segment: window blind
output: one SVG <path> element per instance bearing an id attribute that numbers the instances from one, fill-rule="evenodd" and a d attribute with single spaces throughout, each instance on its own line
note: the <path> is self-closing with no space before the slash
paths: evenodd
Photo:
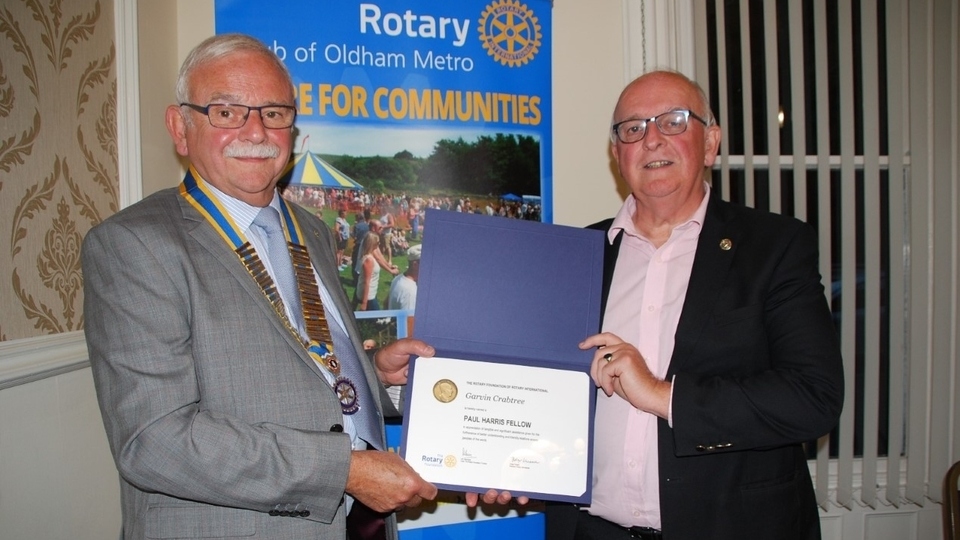
<path id="1" fill-rule="evenodd" d="M 706 89 L 724 137 L 713 175 L 714 188 L 725 199 L 802 218 L 819 230 L 820 271 L 841 341 L 848 396 L 836 430 L 808 446 L 819 504 L 845 507 L 916 504 L 939 501 L 942 476 L 952 461 L 960 459 L 958 339 L 960 332 L 960 3 L 950 0 L 624 0 L 628 80 L 651 68 L 673 67 L 695 78 Z M 692 58 L 670 53 L 687 34 L 694 43 Z M 629 30 L 639 25 L 642 39 L 631 38 Z M 694 21 L 678 21 L 689 8 Z M 673 23 L 673 33 L 662 29 Z"/>

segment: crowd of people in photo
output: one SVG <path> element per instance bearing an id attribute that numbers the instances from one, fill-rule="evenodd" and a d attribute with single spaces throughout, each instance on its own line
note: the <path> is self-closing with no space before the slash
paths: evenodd
<path id="1" fill-rule="evenodd" d="M 420 231 L 414 231 L 417 225 L 422 226 L 424 212 L 427 208 L 536 221 L 541 221 L 541 206 L 538 201 L 520 197 L 502 198 L 494 196 L 485 197 L 483 201 L 473 202 L 470 197 L 442 196 L 415 196 L 402 192 L 394 194 L 375 194 L 365 190 L 329 188 L 291 184 L 284 189 L 283 194 L 286 199 L 306 207 L 322 210 L 324 209 L 343 210 L 349 213 L 362 212 L 369 209 L 370 214 L 376 216 L 390 215 L 409 234 L 416 238 Z"/>
<path id="2" fill-rule="evenodd" d="M 415 287 L 417 269 L 411 274 L 409 266 L 406 270 L 399 269 L 392 260 L 395 254 L 407 255 L 407 265 L 412 264 L 411 249 L 416 250 L 416 262 L 418 266 L 426 209 L 434 209 L 536 221 L 541 220 L 541 206 L 535 201 L 513 196 L 508 199 L 491 197 L 475 202 L 469 197 L 433 196 L 426 197 L 409 195 L 403 192 L 392 194 L 375 194 L 365 190 L 329 188 L 292 184 L 285 187 L 282 194 L 285 199 L 314 210 L 321 218 L 324 210 L 335 211 L 337 216 L 331 225 L 337 238 L 337 260 L 340 271 L 354 288 L 353 303 L 356 311 L 373 311 L 383 309 L 407 309 L 388 305 L 387 299 L 379 300 L 379 278 L 381 270 L 387 272 L 406 285 L 408 304 L 414 295 L 408 292 Z"/>

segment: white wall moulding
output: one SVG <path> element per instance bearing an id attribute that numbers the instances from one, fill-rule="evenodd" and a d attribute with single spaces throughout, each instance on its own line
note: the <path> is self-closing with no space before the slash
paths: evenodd
<path id="1" fill-rule="evenodd" d="M 82 332 L 79 331 L 48 336 L 0 342 L 0 390 L 24 384 L 88 367 L 89 361 L 85 340 Z"/>
<path id="2" fill-rule="evenodd" d="M 118 164 L 120 208 L 124 208 L 142 199 L 142 173 L 139 70 L 138 55 L 139 46 L 137 18 L 137 0 L 114 0 L 114 9 L 116 20 L 117 80 L 117 108 Z"/>

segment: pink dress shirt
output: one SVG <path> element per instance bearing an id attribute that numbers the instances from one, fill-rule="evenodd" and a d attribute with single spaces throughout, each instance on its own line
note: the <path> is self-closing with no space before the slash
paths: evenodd
<path id="1" fill-rule="evenodd" d="M 626 342 L 636 346 L 655 376 L 664 379 L 673 352 L 675 335 L 683 305 L 710 193 L 709 185 L 704 199 L 689 220 L 674 228 L 668 240 L 659 249 L 637 232 L 633 222 L 637 202 L 632 196 L 627 198 L 614 220 L 608 234 L 611 244 L 622 229 L 623 236 L 604 314 L 603 331 L 614 333 Z M 625 527 L 639 526 L 661 529 L 659 491 L 657 416 L 637 409 L 615 394 L 609 398 L 598 389 L 595 428 L 592 506 L 585 509 L 590 513 Z"/>

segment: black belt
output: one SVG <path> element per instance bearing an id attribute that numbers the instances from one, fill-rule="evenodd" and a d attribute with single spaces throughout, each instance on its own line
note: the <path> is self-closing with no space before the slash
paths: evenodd
<path id="1" fill-rule="evenodd" d="M 661 531 L 653 528 L 634 526 L 635 527 L 626 528 L 632 538 L 639 540 L 662 540 L 663 536 Z"/>

